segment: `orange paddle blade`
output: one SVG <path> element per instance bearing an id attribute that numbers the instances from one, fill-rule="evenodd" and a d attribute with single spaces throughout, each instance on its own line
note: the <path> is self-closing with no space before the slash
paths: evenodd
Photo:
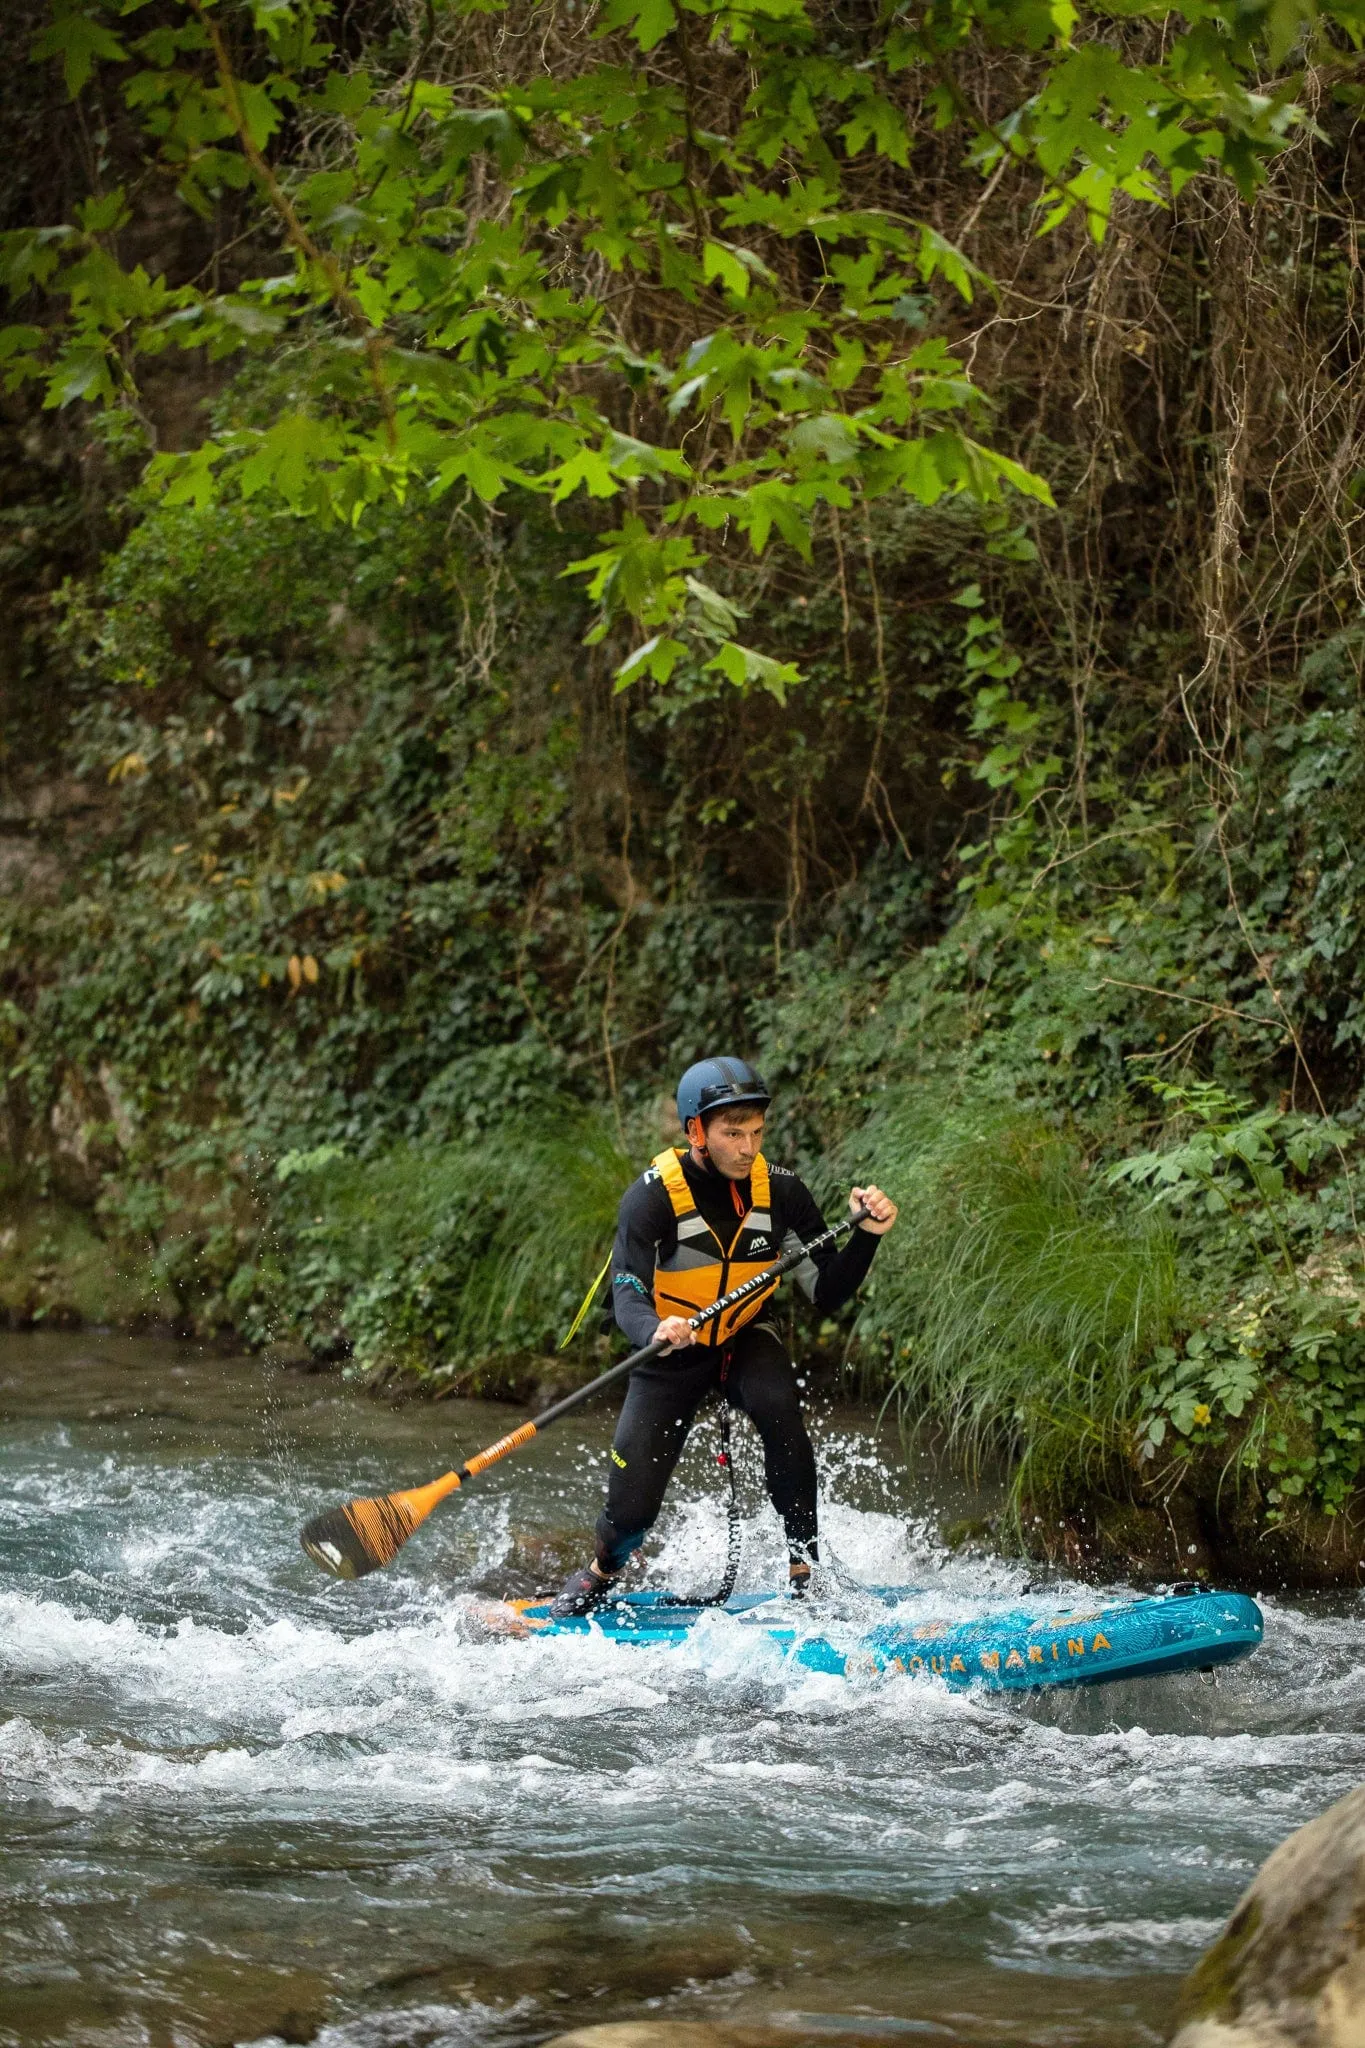
<path id="1" fill-rule="evenodd" d="M 453 1471 L 426 1485 L 381 1496 L 354 1500 L 312 1519 L 299 1534 L 305 1553 L 330 1574 L 351 1581 L 391 1562 L 413 1531 L 425 1520 L 437 1503 L 461 1485 L 460 1476 Z"/>

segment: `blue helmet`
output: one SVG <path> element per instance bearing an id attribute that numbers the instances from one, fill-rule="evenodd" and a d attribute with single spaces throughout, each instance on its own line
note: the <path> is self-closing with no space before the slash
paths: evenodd
<path id="1" fill-rule="evenodd" d="M 690 1119 L 724 1107 L 743 1106 L 766 1109 L 772 1099 L 761 1077 L 744 1059 L 713 1057 L 697 1062 L 686 1070 L 678 1085 L 676 1100 L 680 1121 L 685 1131 Z"/>

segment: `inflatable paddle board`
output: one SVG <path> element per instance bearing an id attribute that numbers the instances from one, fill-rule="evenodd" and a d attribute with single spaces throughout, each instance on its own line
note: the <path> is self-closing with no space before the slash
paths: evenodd
<path id="1" fill-rule="evenodd" d="M 898 1619 L 893 1611 L 923 1589 L 887 1587 L 867 1591 L 891 1611 L 883 1624 L 822 1624 L 819 1609 L 770 1593 L 738 1594 L 721 1609 L 685 1604 L 664 1591 L 625 1593 L 587 1617 L 553 1620 L 547 1602 L 508 1602 L 514 1633 L 541 1636 L 595 1635 L 627 1645 L 681 1645 L 704 1617 L 726 1617 L 740 1630 L 758 1630 L 806 1670 L 843 1675 L 871 1672 L 901 1672 L 936 1677 L 951 1687 L 1024 1691 L 1215 1668 L 1248 1656 L 1261 1643 L 1264 1621 L 1256 1602 L 1244 1595 L 1191 1588 L 1122 1603 L 1069 1608 L 1010 1608 L 967 1621 Z"/>

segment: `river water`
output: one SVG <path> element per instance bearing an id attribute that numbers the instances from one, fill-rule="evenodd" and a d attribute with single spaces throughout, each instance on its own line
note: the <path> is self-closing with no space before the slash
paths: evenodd
<path id="1" fill-rule="evenodd" d="M 146 2048 L 318 2040 L 323 2048 L 512 2048 L 586 2022 L 669 2017 L 767 2028 L 792 2045 L 911 2040 L 1106 2048 L 1161 2041 L 1176 1986 L 1274 1843 L 1365 1776 L 1365 1689 L 1356 1669 L 1357 1602 L 1268 1600 L 1265 1649 L 1210 1687 L 1193 1675 L 1002 1704 L 903 1676 L 844 1680 L 790 1670 L 771 1646 L 716 1619 L 685 1650 L 494 1638 L 480 1617 L 490 1595 L 539 1591 L 580 1558 L 596 1505 L 610 1417 L 574 1418 L 434 1515 L 390 1570 L 348 1587 L 320 1576 L 296 1546 L 299 1521 L 335 1499 L 427 1478 L 505 1430 L 514 1411 L 480 1402 L 386 1408 L 329 1377 L 296 1376 L 186 1348 L 108 1337 L 0 1336 L 0 2043 Z M 927 1482 L 854 1415 L 817 1413 L 826 1534 L 844 1568 L 865 1581 L 925 1585 L 946 1614 L 971 1614 L 1019 1589 L 1021 1575 L 995 1562 L 951 1559 L 937 1541 Z M 688 1454 L 651 1551 L 651 1575 L 691 1591 L 717 1576 L 725 1539 L 707 1424 Z M 758 1505 L 750 1439 L 745 1585 L 775 1584 L 784 1564 L 775 1523 Z"/>

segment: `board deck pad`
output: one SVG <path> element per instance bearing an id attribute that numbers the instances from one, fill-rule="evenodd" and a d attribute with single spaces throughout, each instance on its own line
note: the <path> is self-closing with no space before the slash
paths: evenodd
<path id="1" fill-rule="evenodd" d="M 866 1590 L 890 1611 L 884 1623 L 823 1622 L 818 1605 L 763 1592 L 736 1594 L 721 1609 L 684 1603 L 667 1592 L 649 1590 L 621 1595 L 587 1617 L 554 1620 L 547 1601 L 509 1602 L 516 1632 L 548 1637 L 593 1635 L 632 1645 L 681 1645 L 705 1617 L 730 1619 L 738 1629 L 759 1630 L 804 1669 L 840 1675 L 891 1671 L 934 1677 L 954 1688 L 1017 1690 L 1095 1684 L 1130 1678 L 1215 1668 L 1250 1655 L 1263 1639 L 1263 1616 L 1255 1601 L 1243 1594 L 1196 1589 L 1107 1604 L 1002 1609 L 968 1620 L 898 1618 L 894 1610 L 923 1595 L 917 1587 L 880 1587 Z"/>

